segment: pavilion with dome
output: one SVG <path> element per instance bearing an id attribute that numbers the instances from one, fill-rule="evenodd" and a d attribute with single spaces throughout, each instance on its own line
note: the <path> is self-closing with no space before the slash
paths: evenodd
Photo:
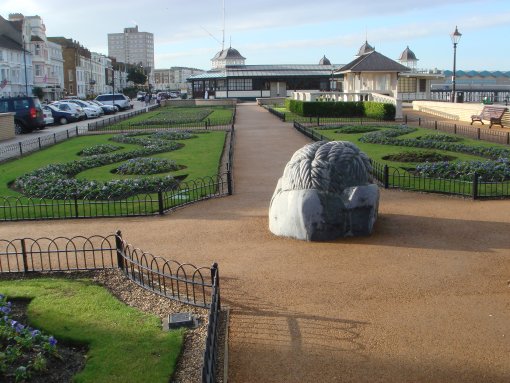
<path id="1" fill-rule="evenodd" d="M 192 98 L 214 98 L 218 99 L 233 98 L 248 100 L 267 97 L 289 97 L 294 90 L 325 91 L 330 91 L 335 89 L 336 80 L 342 79 L 338 74 L 333 79 L 333 71 L 341 65 L 332 65 L 325 55 L 321 58 L 318 64 L 259 65 L 245 65 L 246 58 L 235 49 L 231 47 L 220 51 L 211 59 L 212 69 L 201 74 L 190 76 L 187 81 L 192 83 Z"/>

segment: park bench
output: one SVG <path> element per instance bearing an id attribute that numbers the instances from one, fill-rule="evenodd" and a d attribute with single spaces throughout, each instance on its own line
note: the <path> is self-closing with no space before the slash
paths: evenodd
<path id="1" fill-rule="evenodd" d="M 471 126 L 474 122 L 479 121 L 484 125 L 483 119 L 491 122 L 489 128 L 491 128 L 493 124 L 500 125 L 502 128 L 503 126 L 501 121 L 503 116 L 507 109 L 508 108 L 494 106 L 484 105 L 483 109 L 479 115 L 471 115 L 472 122 L 471 120 Z"/>

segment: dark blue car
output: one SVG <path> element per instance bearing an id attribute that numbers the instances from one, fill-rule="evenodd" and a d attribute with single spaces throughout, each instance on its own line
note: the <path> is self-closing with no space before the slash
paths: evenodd
<path id="1" fill-rule="evenodd" d="M 55 123 L 62 124 L 66 124 L 70 122 L 74 122 L 80 120 L 80 115 L 67 105 L 63 103 L 62 104 L 52 105 L 53 104 L 43 106 L 43 109 L 46 109 L 50 111 L 54 119 Z"/>

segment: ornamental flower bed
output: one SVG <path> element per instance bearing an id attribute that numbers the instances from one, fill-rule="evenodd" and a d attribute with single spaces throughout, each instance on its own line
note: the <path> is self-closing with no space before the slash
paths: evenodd
<path id="1" fill-rule="evenodd" d="M 39 330 L 29 327 L 11 318 L 11 310 L 12 304 L 6 300 L 5 295 L 0 295 L 0 381 L 8 381 L 21 382 L 31 378 L 33 375 L 46 370 L 48 359 L 58 357 L 57 346 L 56 348 L 57 341 L 53 336 L 44 334 Z"/>
<path id="2" fill-rule="evenodd" d="M 146 175 L 153 174 L 164 173 L 177 170 L 180 168 L 174 161 L 164 159 L 148 157 L 149 158 L 145 158 L 134 158 L 127 161 L 121 165 L 116 169 L 116 174 L 131 175 Z"/>
<path id="3" fill-rule="evenodd" d="M 40 198 L 67 199 L 73 198 L 82 199 L 121 199 L 143 193 L 152 193 L 162 191 L 168 191 L 178 187 L 178 182 L 172 176 L 132 179 L 117 179 L 105 182 L 72 178 L 81 172 L 93 168 L 137 158 L 146 157 L 154 154 L 172 151 L 181 148 L 183 144 L 171 141 L 169 137 L 176 137 L 180 139 L 193 138 L 193 135 L 186 133 L 178 133 L 164 136 L 155 134 L 147 135 L 136 133 L 118 135 L 111 138 L 112 141 L 139 145 L 143 147 L 127 152 L 92 155 L 82 159 L 60 164 L 51 164 L 35 170 L 16 179 L 13 186 L 27 196 Z"/>
<path id="4" fill-rule="evenodd" d="M 79 154 L 83 156 L 89 156 L 103 154 L 110 153 L 118 150 L 122 148 L 121 146 L 108 144 L 100 144 L 94 146 L 82 149 L 82 150 Z"/>
<path id="5" fill-rule="evenodd" d="M 440 134 L 428 134 L 415 138 L 401 138 L 397 137 L 414 132 L 418 129 L 402 125 L 397 127 L 387 128 L 382 128 L 378 131 L 365 134 L 358 141 L 365 143 L 428 149 L 432 149 L 463 153 L 487 158 L 487 160 L 461 161 L 449 161 L 427 162 L 417 165 L 415 170 L 409 170 L 413 174 L 433 178 L 453 179 L 471 181 L 475 173 L 480 181 L 493 182 L 510 181 L 510 150 L 505 148 L 467 145 L 459 142 L 461 138 Z M 346 133 L 341 130 L 337 133 Z"/>

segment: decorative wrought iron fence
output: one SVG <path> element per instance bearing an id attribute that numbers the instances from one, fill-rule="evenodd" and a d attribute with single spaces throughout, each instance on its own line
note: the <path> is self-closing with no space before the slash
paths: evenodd
<path id="1" fill-rule="evenodd" d="M 206 341 L 206 347 L 204 353 L 204 357 L 202 375 L 202 383 L 214 383 L 216 380 L 216 366 L 218 358 L 219 325 L 221 308 L 219 271 L 217 263 L 214 263 L 211 268 L 212 291 L 211 302 L 208 319 L 208 327 Z"/>
<path id="2" fill-rule="evenodd" d="M 410 190 L 463 196 L 475 199 L 488 198 L 510 198 L 510 181 L 503 180 L 498 182 L 489 182 L 481 180 L 479 174 L 475 173 L 470 181 L 456 179 L 436 178 L 414 175 L 401 169 L 378 163 L 372 160 L 372 176 L 385 188 L 394 188 Z M 331 140 L 313 128 L 304 126 L 298 122 L 294 122 L 294 128 L 311 139 L 317 141 L 321 140 L 328 141 Z"/>

